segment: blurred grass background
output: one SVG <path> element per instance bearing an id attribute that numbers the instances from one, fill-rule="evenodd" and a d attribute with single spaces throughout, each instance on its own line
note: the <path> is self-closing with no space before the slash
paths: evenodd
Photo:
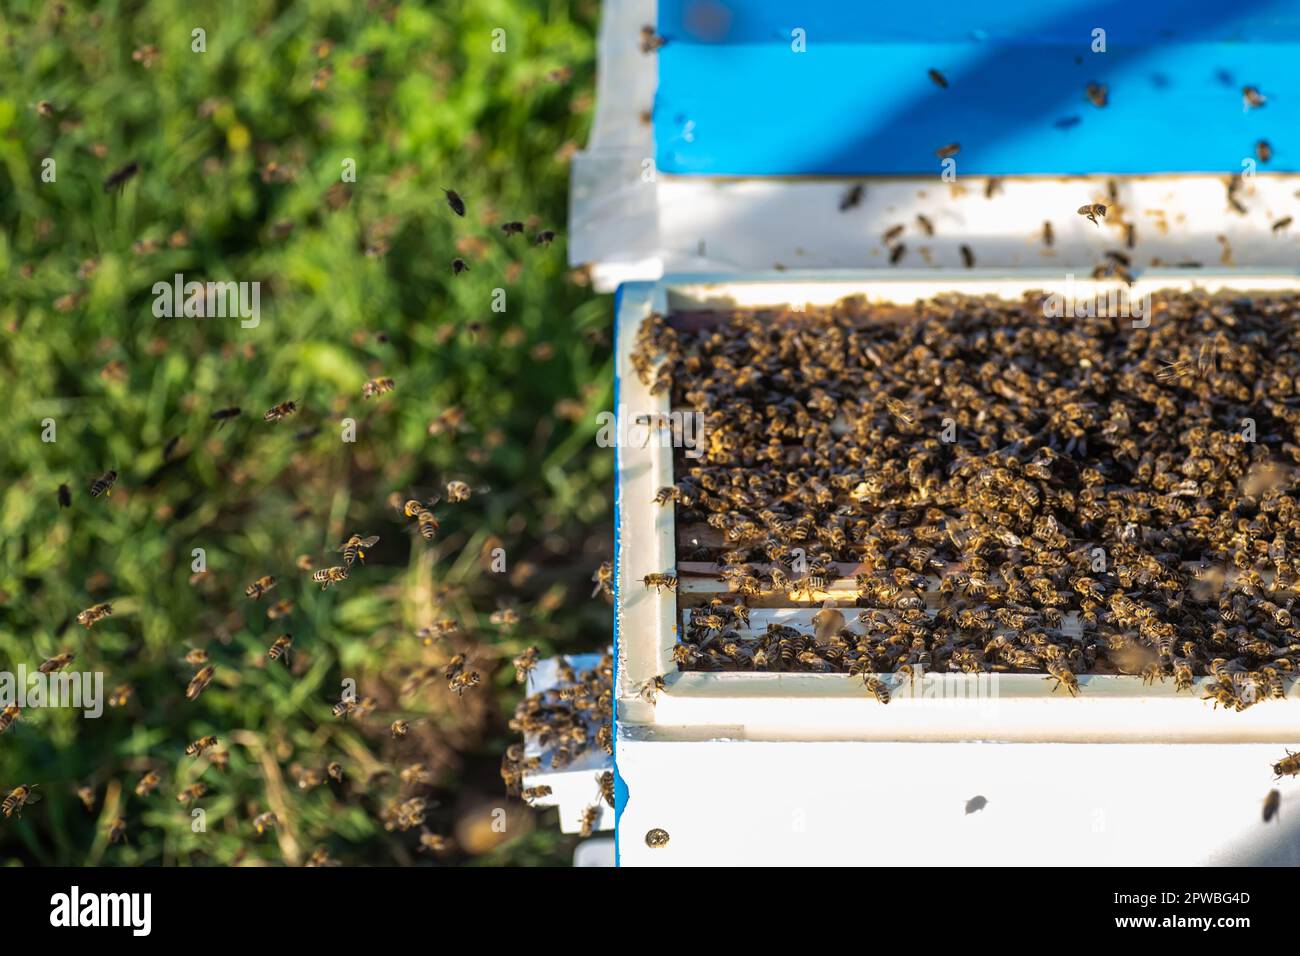
<path id="1" fill-rule="evenodd" d="M 609 304 L 565 265 L 568 158 L 585 138 L 593 106 L 595 0 L 471 0 L 423 3 L 344 0 L 60 3 L 8 0 L 0 14 L 0 392 L 0 670 L 72 650 L 75 671 L 104 671 L 105 690 L 131 684 L 131 701 L 92 721 L 69 709 L 30 710 L 0 738 L 0 787 L 36 782 L 45 799 L 0 826 L 0 862 L 29 864 L 174 865 L 301 862 L 320 847 L 342 864 L 568 863 L 574 841 L 558 834 L 553 813 L 506 799 L 497 773 L 518 691 L 510 658 L 532 643 L 545 655 L 599 649 L 609 641 L 610 607 L 589 597 L 591 572 L 609 556 L 613 454 L 596 446 L 596 413 L 612 403 Z M 152 285 L 178 273 L 188 280 L 261 282 L 261 325 L 244 329 L 237 318 L 154 318 Z M 390 493 L 439 492 L 453 477 L 490 490 L 436 509 L 443 530 L 430 546 L 385 502 Z M 339 562 L 330 550 L 356 531 L 382 540 L 342 586 L 322 592 L 294 562 L 305 553 L 320 567 Z M 390 801 L 418 795 L 430 801 L 427 826 L 453 843 L 445 853 L 419 853 L 419 830 L 386 832 L 379 817 Z M 458 700 L 441 679 L 404 695 L 401 684 L 418 668 L 441 665 L 463 652 L 484 680 Z M 380 705 L 365 721 L 339 721 L 329 714 L 347 677 Z M 205 648 L 217 665 L 216 679 L 195 703 L 185 700 L 189 649 Z M 196 833 L 175 794 L 195 780 L 208 784 L 206 832 Z M 187 742 L 216 733 L 229 767 L 182 756 Z M 458 620 L 462 633 L 427 648 L 413 634 L 441 617 Z M 283 631 L 294 634 L 292 668 L 266 665 L 266 647 Z M 297 781 L 337 759 L 348 782 L 300 787 Z M 99 600 L 113 602 L 113 617 L 87 631 L 73 617 Z M 90 481 L 111 467 L 122 475 L 110 498 L 90 498 Z M 105 176 L 134 160 L 141 171 L 119 191 L 104 191 Z M 263 411 L 292 398 L 302 410 L 284 423 L 264 424 Z M 257 837 L 250 821 L 267 809 L 283 817 L 278 832 Z M 396 391 L 363 401 L 362 383 L 386 374 Z M 281 581 L 257 603 L 243 589 L 264 573 Z M 150 768 L 163 776 L 153 796 L 135 797 L 135 782 Z M 502 605 L 519 610 L 518 626 L 497 628 L 487 618 Z M 265 608 L 284 597 L 297 602 L 289 619 L 269 622 Z M 442 188 L 459 190 L 469 209 L 463 220 L 448 209 Z M 205 549 L 209 575 L 191 584 L 192 549 Z M 105 826 L 120 813 L 128 842 L 108 844 Z M 412 720 L 411 736 L 398 742 L 387 731 L 395 716 Z M 428 782 L 403 785 L 399 770 L 420 762 Z M 209 413 L 232 404 L 244 414 L 218 428 Z M 494 547 L 505 549 L 506 573 L 488 569 Z M 524 220 L 526 235 L 506 238 L 499 225 Z M 356 419 L 356 443 L 342 441 L 341 420 Z M 72 508 L 59 509 L 55 490 L 68 483 Z M 192 51 L 194 28 L 206 30 L 206 53 Z M 42 442 L 42 420 L 54 419 L 57 441 Z M 505 289 L 506 312 L 492 311 L 493 289 Z M 95 790 L 91 811 L 75 796 L 80 786 Z M 54 159 L 56 182 L 41 181 L 44 159 Z M 356 183 L 340 182 L 347 159 L 355 160 Z M 532 244 L 544 228 L 558 235 L 549 247 Z M 492 829 L 493 810 L 505 810 L 505 833 Z M 506 52 L 492 51 L 496 29 L 505 30 Z M 456 256 L 471 270 L 453 277 Z"/>

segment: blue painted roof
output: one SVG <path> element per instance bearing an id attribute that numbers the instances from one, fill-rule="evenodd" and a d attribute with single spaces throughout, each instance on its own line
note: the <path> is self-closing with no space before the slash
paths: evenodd
<path id="1" fill-rule="evenodd" d="M 924 4 L 802 0 L 660 0 L 658 30 L 669 41 L 658 53 L 659 80 L 654 119 L 658 168 L 664 172 L 711 175 L 939 175 L 938 148 L 956 142 L 958 175 L 1239 172 L 1260 138 L 1270 141 L 1275 158 L 1260 171 L 1300 171 L 1300 2 L 1109 2 L 1086 4 L 1061 0 L 931 0 Z M 1108 106 L 1095 107 L 1084 93 L 1090 81 L 1108 87 Z M 1241 88 L 1254 85 L 1267 98 L 1263 107 L 1245 109 Z M 1105 52 L 1092 52 L 1096 28 L 1105 29 Z M 794 30 L 803 30 L 806 52 L 792 50 Z M 931 67 L 947 77 L 947 90 L 930 81 Z"/>

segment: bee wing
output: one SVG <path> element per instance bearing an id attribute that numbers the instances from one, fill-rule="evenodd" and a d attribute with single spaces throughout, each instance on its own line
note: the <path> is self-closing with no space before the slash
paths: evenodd
<path id="1" fill-rule="evenodd" d="M 380 541 L 380 536 L 374 535 L 375 536 L 370 536 L 364 539 L 360 542 L 360 546 L 366 548 L 372 547 Z"/>

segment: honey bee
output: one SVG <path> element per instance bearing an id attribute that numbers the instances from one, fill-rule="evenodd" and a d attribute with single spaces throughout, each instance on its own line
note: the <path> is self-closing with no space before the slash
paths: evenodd
<path id="1" fill-rule="evenodd" d="M 192 701 L 197 699 L 202 692 L 212 680 L 215 673 L 215 665 L 209 664 L 200 669 L 194 676 L 187 686 L 186 695 L 187 699 Z"/>
<path id="2" fill-rule="evenodd" d="M 179 804 L 187 805 L 196 800 L 200 799 L 209 792 L 207 785 L 201 782 L 197 782 L 185 788 L 177 795 L 176 799 Z"/>
<path id="3" fill-rule="evenodd" d="M 530 802 L 550 796 L 553 794 L 553 788 L 547 785 L 541 785 L 523 789 L 520 795 L 523 800 Z"/>
<path id="4" fill-rule="evenodd" d="M 0 810 L 6 818 L 14 817 L 21 818 L 21 810 L 29 802 L 35 802 L 33 792 L 37 784 L 21 785 L 11 790 L 0 806 Z"/>
<path id="5" fill-rule="evenodd" d="M 1243 109 L 1259 108 L 1265 105 L 1266 99 L 1255 86 L 1246 86 L 1242 88 L 1243 105 Z"/>
<path id="6" fill-rule="evenodd" d="M 276 816 L 273 812 L 264 812 L 255 817 L 252 823 L 254 830 L 258 836 L 262 835 L 269 830 L 277 828 L 278 820 Z"/>
<path id="7" fill-rule="evenodd" d="M 453 480 L 447 483 L 446 488 L 446 495 L 448 503 L 459 503 L 470 500 L 472 493 L 472 489 L 465 481 Z"/>
<path id="8" fill-rule="evenodd" d="M 136 160 L 127 163 L 110 173 L 103 181 L 103 193 L 110 193 L 115 189 L 122 190 L 129 181 L 140 172 L 140 165 Z"/>
<path id="9" fill-rule="evenodd" d="M 96 795 L 94 789 L 88 785 L 77 788 L 76 795 L 87 812 L 93 812 L 96 800 Z"/>
<path id="10" fill-rule="evenodd" d="M 664 690 L 666 686 L 666 682 L 663 675 L 657 675 L 643 682 L 639 694 L 640 698 L 650 704 L 655 704 L 658 693 Z"/>
<path id="11" fill-rule="evenodd" d="M 1054 246 L 1054 233 L 1051 221 L 1049 220 L 1043 222 L 1042 235 L 1042 241 L 1045 246 L 1050 247 Z"/>
<path id="12" fill-rule="evenodd" d="M 601 564 L 593 574 L 591 579 L 595 585 L 590 596 L 594 598 L 598 594 L 603 592 L 606 596 L 613 597 L 613 567 L 611 562 L 606 561 Z"/>
<path id="13" fill-rule="evenodd" d="M 1293 217 L 1289 216 L 1286 216 L 1273 223 L 1271 227 L 1271 231 L 1276 234 L 1288 228 L 1293 223 Z"/>
<path id="14" fill-rule="evenodd" d="M 515 609 L 508 607 L 504 607 L 492 612 L 489 616 L 489 623 L 499 627 L 508 628 L 516 626 L 520 620 L 519 614 Z"/>
<path id="15" fill-rule="evenodd" d="M 313 573 L 312 580 L 322 585 L 322 590 L 326 590 L 333 584 L 339 583 L 347 579 L 349 575 L 347 567 L 343 566 L 333 566 L 328 568 L 324 568 Z"/>
<path id="16" fill-rule="evenodd" d="M 219 742 L 218 738 L 213 735 L 207 735 L 197 739 L 187 746 L 185 752 L 186 756 L 192 756 L 201 757 L 205 751 L 213 748 L 217 746 Z"/>
<path id="17" fill-rule="evenodd" d="M 530 646 L 513 660 L 516 674 L 516 682 L 521 684 L 525 682 L 529 673 L 536 667 L 539 657 L 538 647 Z"/>
<path id="18" fill-rule="evenodd" d="M 134 688 L 128 684 L 123 684 L 115 687 L 111 692 L 108 699 L 109 706 L 114 707 L 121 707 L 127 704 L 134 692 Z"/>
<path id="19" fill-rule="evenodd" d="M 857 207 L 861 202 L 864 192 L 864 187 L 861 183 L 852 185 L 842 197 L 839 203 L 839 211 L 844 212 Z"/>
<path id="20" fill-rule="evenodd" d="M 394 390 L 395 386 L 394 380 L 390 377 L 385 377 L 367 381 L 363 386 L 362 392 L 364 400 L 381 395 Z"/>
<path id="21" fill-rule="evenodd" d="M 11 726 L 17 721 L 21 713 L 21 708 L 14 704 L 8 704 L 0 712 L 0 734 L 4 733 Z"/>
<path id="22" fill-rule="evenodd" d="M 1267 795 L 1263 805 L 1262 814 L 1263 822 L 1270 822 L 1278 813 L 1280 806 L 1281 796 L 1280 791 L 1276 789 L 1272 789 Z"/>
<path id="23" fill-rule="evenodd" d="M 332 867 L 340 865 L 337 860 L 333 859 L 326 848 L 322 847 L 317 847 L 311 854 L 304 866 L 313 868 L 324 867 Z"/>
<path id="24" fill-rule="evenodd" d="M 352 716 L 357 708 L 357 701 L 351 697 L 345 697 L 333 706 L 331 713 L 336 718 L 346 718 Z"/>
<path id="25" fill-rule="evenodd" d="M 603 798 L 611 808 L 615 808 L 615 797 L 614 776 L 612 771 L 604 771 L 598 775 L 597 781 L 600 793 Z"/>
<path id="26" fill-rule="evenodd" d="M 427 540 L 432 540 L 438 531 L 440 524 L 429 508 L 419 501 L 412 499 L 405 502 L 402 509 L 404 515 L 409 518 L 413 517 L 417 519 L 417 526 L 420 534 Z"/>
<path id="27" fill-rule="evenodd" d="M 1100 225 L 1098 217 L 1104 218 L 1108 209 L 1104 204 L 1098 203 L 1083 205 L 1077 210 L 1077 214 L 1085 217 L 1091 221 L 1096 225 Z"/>
<path id="28" fill-rule="evenodd" d="M 295 559 L 295 567 L 304 572 L 313 570 L 315 566 L 315 561 L 310 555 L 302 554 Z"/>
<path id="29" fill-rule="evenodd" d="M 291 599 L 286 598 L 278 602 L 267 609 L 266 615 L 269 620 L 278 620 L 291 614 L 295 607 L 295 602 Z"/>
<path id="30" fill-rule="evenodd" d="M 973 251 L 969 245 L 963 244 L 960 248 L 963 264 L 965 268 L 974 268 L 976 264 L 976 259 Z"/>
<path id="31" fill-rule="evenodd" d="M 90 486 L 90 494 L 93 498 L 102 495 L 111 496 L 111 490 L 114 486 L 118 477 L 117 471 L 110 469 L 101 476 L 95 479 Z"/>
<path id="32" fill-rule="evenodd" d="M 250 599 L 256 600 L 277 586 L 277 580 L 274 576 L 267 575 L 260 578 L 245 588 L 245 595 Z"/>
<path id="33" fill-rule="evenodd" d="M 937 149 L 935 155 L 941 159 L 948 158 L 957 154 L 960 149 L 960 144 L 956 143 L 951 143 Z"/>
<path id="34" fill-rule="evenodd" d="M 1294 776 L 1300 773 L 1300 753 L 1293 754 L 1287 749 L 1285 757 L 1273 765 L 1273 770 L 1276 779 L 1284 776 Z"/>
<path id="35" fill-rule="evenodd" d="M 218 429 L 228 421 L 240 416 L 242 409 L 238 406 L 229 406 L 217 410 L 211 413 L 209 419 L 219 422 Z"/>
<path id="36" fill-rule="evenodd" d="M 109 844 L 115 844 L 126 840 L 126 825 L 125 820 L 119 816 L 114 818 L 107 824 L 107 836 Z"/>
<path id="37" fill-rule="evenodd" d="M 1095 107 L 1102 108 L 1106 107 L 1108 103 L 1108 89 L 1105 85 L 1091 82 L 1086 85 L 1086 94 L 1088 99 Z"/>
<path id="38" fill-rule="evenodd" d="M 448 205 L 457 216 L 464 217 L 466 212 L 466 207 L 462 198 L 456 191 L 444 188 L 443 190 L 446 201 Z"/>
<path id="39" fill-rule="evenodd" d="M 409 722 L 403 719 L 399 719 L 393 721 L 390 727 L 391 736 L 395 739 L 403 739 L 408 735 L 410 727 Z"/>
<path id="40" fill-rule="evenodd" d="M 652 587 L 659 593 L 664 587 L 671 591 L 675 590 L 679 584 L 676 575 L 667 573 L 652 573 L 644 576 L 643 580 L 644 586 L 648 589 Z"/>
<path id="41" fill-rule="evenodd" d="M 342 552 L 345 565 L 349 567 L 359 558 L 363 564 L 365 560 L 365 550 L 371 548 L 380 540 L 378 536 L 363 537 L 354 533 L 348 540 L 336 548 L 335 552 Z"/>
<path id="42" fill-rule="evenodd" d="M 56 672 L 71 663 L 75 656 L 73 652 L 64 652 L 43 662 L 39 667 L 38 671 L 43 674 L 48 674 Z"/>
<path id="43" fill-rule="evenodd" d="M 949 85 L 945 76 L 937 69 L 932 68 L 928 70 L 928 77 L 940 88 L 947 89 Z"/>
<path id="44" fill-rule="evenodd" d="M 157 788 L 161 781 L 161 776 L 155 770 L 150 770 L 145 773 L 136 784 L 134 791 L 137 797 L 144 797 L 149 795 Z"/>
<path id="45" fill-rule="evenodd" d="M 57 494 L 59 507 L 65 509 L 71 507 L 71 492 L 69 486 L 65 483 L 59 485 Z"/>
<path id="46" fill-rule="evenodd" d="M 433 833 L 422 827 L 419 840 L 421 852 L 426 852 L 437 853 L 442 852 L 448 849 L 449 844 L 446 837 Z"/>
<path id="47" fill-rule="evenodd" d="M 501 230 L 506 236 L 517 235 L 522 235 L 525 229 L 524 223 L 519 221 L 509 221 L 501 224 Z"/>
<path id="48" fill-rule="evenodd" d="M 338 783 L 344 783 L 344 771 L 341 764 L 336 761 L 329 764 L 326 769 L 328 777 Z"/>
<path id="49" fill-rule="evenodd" d="M 294 401 L 285 401 L 273 406 L 264 413 L 264 421 L 269 423 L 278 422 L 294 414 L 298 409 L 298 404 Z"/>
<path id="50" fill-rule="evenodd" d="M 1079 686 L 1077 676 L 1064 664 L 1058 660 L 1046 662 L 1046 668 L 1049 676 L 1045 679 L 1057 681 L 1053 687 L 1053 692 L 1060 687 L 1064 686 L 1071 696 L 1077 696 L 1079 692 Z"/>
<path id="51" fill-rule="evenodd" d="M 550 230 L 543 230 L 538 232 L 534 240 L 534 246 L 549 246 L 554 240 L 556 235 L 554 231 Z"/>
<path id="52" fill-rule="evenodd" d="M 276 661 L 282 658 L 286 667 L 289 666 L 289 653 L 293 643 L 291 635 L 287 634 L 283 634 L 276 638 L 267 653 L 268 660 Z"/>
<path id="53" fill-rule="evenodd" d="M 580 837 L 584 839 L 589 838 L 592 834 L 599 819 L 601 810 L 599 802 L 583 809 L 580 816 Z"/>
<path id="54" fill-rule="evenodd" d="M 77 622 L 89 629 L 96 623 L 111 615 L 113 611 L 111 603 L 101 603 L 93 606 L 79 613 L 76 618 Z"/>
<path id="55" fill-rule="evenodd" d="M 196 667 L 208 663 L 210 659 L 208 652 L 203 649 L 190 649 L 183 658 L 186 663 Z"/>
<path id="56" fill-rule="evenodd" d="M 1261 139 L 1255 145 L 1255 151 L 1258 161 L 1262 164 L 1270 162 L 1273 154 L 1271 145 L 1267 140 Z"/>
<path id="57" fill-rule="evenodd" d="M 452 260 L 451 266 L 453 275 L 459 275 L 465 272 L 470 271 L 467 263 L 463 258 L 457 257 Z"/>

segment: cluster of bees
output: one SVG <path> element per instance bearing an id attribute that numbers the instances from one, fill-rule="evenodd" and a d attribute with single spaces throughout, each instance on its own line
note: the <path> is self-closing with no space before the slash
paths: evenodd
<path id="1" fill-rule="evenodd" d="M 676 506 L 680 560 L 710 564 L 732 593 L 692 609 L 675 657 L 681 669 L 798 671 L 859 674 L 877 700 L 888 702 L 888 683 L 929 671 L 1042 673 L 1066 694 L 1079 693 L 1078 674 L 1129 674 L 1190 691 L 1200 677 L 1205 698 L 1234 711 L 1285 695 L 1300 663 L 1300 624 L 1291 616 L 1300 577 L 1300 503 L 1291 492 L 1300 455 L 1300 351 L 1293 342 L 1298 303 L 1293 298 L 1165 294 L 1155 297 L 1150 328 L 1133 328 L 1131 318 L 1096 317 L 1064 324 L 1045 316 L 1042 292 L 1018 302 L 945 296 L 907 309 L 873 309 L 857 298 L 817 312 L 736 312 L 715 323 L 671 323 L 655 315 L 642 324 L 632 360 L 651 390 L 703 416 L 703 458 L 676 457 L 676 485 L 661 490 L 655 501 Z M 811 632 L 776 623 L 755 636 L 746 604 L 772 602 L 822 602 Z M 842 609 L 822 599 L 837 581 L 852 592 Z M 646 587 L 676 586 L 675 574 L 648 575 Z M 1289 757 L 1279 772 L 1300 770 Z"/>
<path id="2" fill-rule="evenodd" d="M 608 653 L 590 670 L 577 671 L 563 658 L 559 659 L 557 681 L 553 686 L 524 698 L 517 707 L 509 726 L 512 731 L 534 739 L 541 749 L 541 755 L 527 755 L 524 744 L 510 745 L 502 759 L 501 774 L 508 795 L 531 801 L 551 794 L 548 786 L 524 788 L 525 775 L 542 771 L 546 767 L 555 770 L 565 769 L 594 745 L 609 756 L 613 756 L 613 657 Z M 588 837 L 599 817 L 601 799 L 614 806 L 613 772 L 605 771 L 596 775 L 595 801 L 583 810 L 581 836 Z M 536 650 L 531 648 L 515 660 L 517 677 L 521 683 L 536 663 Z"/>

